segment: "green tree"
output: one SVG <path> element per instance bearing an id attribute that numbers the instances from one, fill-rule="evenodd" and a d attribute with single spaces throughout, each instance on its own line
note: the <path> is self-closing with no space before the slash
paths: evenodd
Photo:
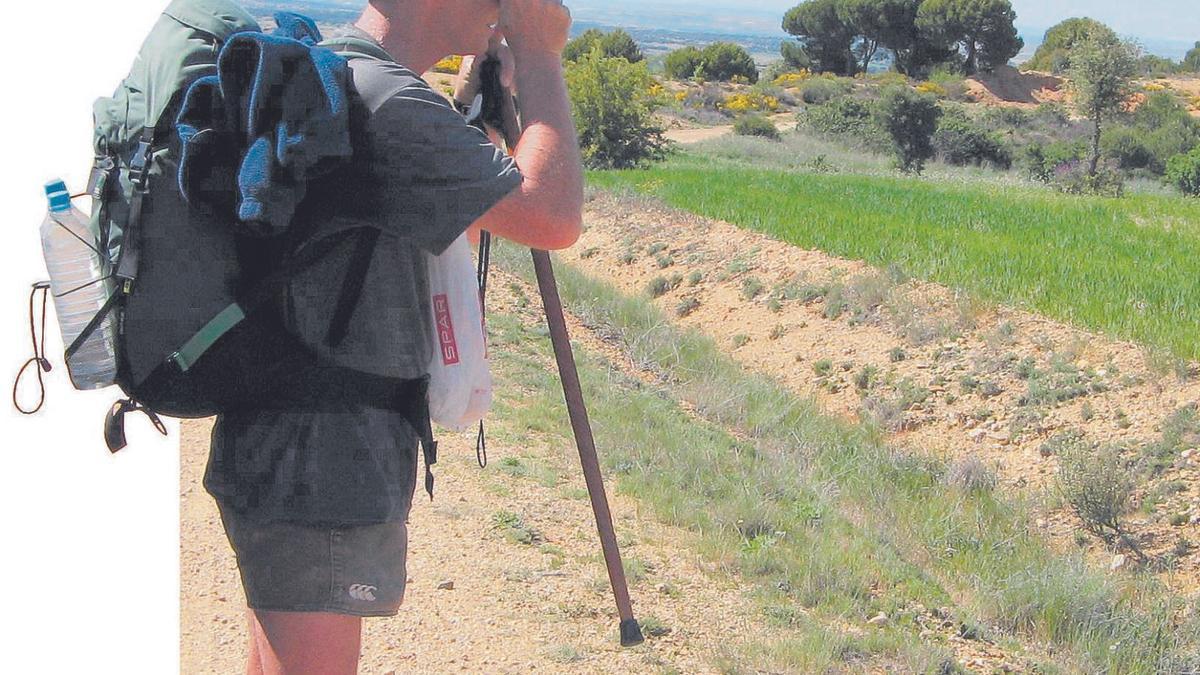
<path id="1" fill-rule="evenodd" d="M 632 63 L 644 61 L 644 55 L 632 37 L 624 29 L 619 29 L 606 33 L 597 29 L 589 29 L 576 38 L 568 42 L 563 52 L 564 62 L 575 62 L 598 46 L 603 55 L 610 58 L 624 58 Z"/>
<path id="2" fill-rule="evenodd" d="M 788 70 L 795 71 L 806 69 L 811 70 L 814 64 L 804 47 L 794 40 L 783 40 L 780 45 L 780 52 L 784 65 Z"/>
<path id="3" fill-rule="evenodd" d="M 1191 50 L 1188 51 L 1181 64 L 1181 69 L 1190 72 L 1200 72 L 1200 41 L 1198 41 Z"/>
<path id="4" fill-rule="evenodd" d="M 1069 54 L 1072 48 L 1094 35 L 1116 38 L 1115 32 L 1103 23 L 1090 18 L 1069 18 L 1047 30 L 1042 43 L 1036 51 L 1032 59 L 1022 65 L 1025 69 L 1062 74 L 1068 71 L 1070 64 Z"/>
<path id="5" fill-rule="evenodd" d="M 652 113 L 660 102 L 649 92 L 653 82 L 645 63 L 630 63 L 627 59 L 605 57 L 597 48 L 566 67 L 566 77 L 573 116 L 585 165 L 595 169 L 630 168 L 664 157 L 666 146 L 663 130 L 655 121 Z"/>
<path id="6" fill-rule="evenodd" d="M 693 46 L 687 46 L 667 53 L 664 63 L 665 74 L 668 78 L 678 80 L 686 80 L 700 75 L 699 71 L 703 62 L 703 55 L 700 49 Z"/>
<path id="7" fill-rule="evenodd" d="M 1168 162 L 1167 171 L 1167 180 L 1175 185 L 1186 195 L 1200 197 L 1200 146 L 1198 146 L 1189 153 L 1176 155 Z"/>
<path id="8" fill-rule="evenodd" d="M 731 42 L 716 42 L 705 47 L 701 56 L 701 70 L 703 79 L 717 81 L 729 81 L 736 77 L 741 77 L 755 84 L 758 80 L 758 69 L 753 59 L 743 47 Z"/>
<path id="9" fill-rule="evenodd" d="M 1131 43 L 1121 40 L 1114 35 L 1095 33 L 1074 47 L 1070 53 L 1071 66 L 1068 72 L 1077 112 L 1092 121 L 1094 125 L 1088 168 L 1088 177 L 1092 179 L 1096 177 L 1100 156 L 1100 144 L 1103 125 L 1111 118 L 1119 114 L 1132 92 L 1132 79 L 1136 71 L 1138 48 Z"/>
<path id="10" fill-rule="evenodd" d="M 858 62 L 853 50 L 857 32 L 855 28 L 844 21 L 839 10 L 840 0 L 808 0 L 786 12 L 782 24 L 783 31 L 796 36 L 818 71 L 851 76 L 857 72 Z"/>
<path id="11" fill-rule="evenodd" d="M 981 70 L 988 71 L 1005 64 L 1018 53 L 1024 45 L 1015 28 L 1016 15 L 1009 0 L 925 0 L 919 7 L 916 23 L 918 29 L 931 37 L 933 43 L 948 46 L 959 46 L 964 54 L 964 72 L 969 75 Z"/>
<path id="12" fill-rule="evenodd" d="M 888 89 L 879 100 L 874 112 L 878 124 L 886 133 L 890 140 L 898 168 L 907 173 L 919 173 L 923 170 L 925 162 L 934 155 L 935 149 L 932 141 L 942 112 L 933 96 L 921 94 L 907 87 L 896 86 Z"/>

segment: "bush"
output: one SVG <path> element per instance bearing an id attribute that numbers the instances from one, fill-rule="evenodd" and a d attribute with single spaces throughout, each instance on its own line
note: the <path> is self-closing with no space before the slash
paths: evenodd
<path id="1" fill-rule="evenodd" d="M 685 80 L 701 76 L 701 67 L 703 60 L 703 54 L 699 49 L 693 46 L 688 46 L 670 52 L 666 55 L 664 65 L 666 76 L 671 79 L 680 80 Z"/>
<path id="2" fill-rule="evenodd" d="M 926 161 L 934 155 L 932 140 L 942 112 L 933 96 L 921 94 L 906 87 L 895 87 L 886 91 L 877 104 L 875 115 L 878 124 L 886 133 L 891 142 L 897 168 L 907 173 L 921 173 Z"/>
<path id="3" fill-rule="evenodd" d="M 1110 544 L 1127 532 L 1121 519 L 1128 510 L 1134 487 L 1133 474 L 1120 458 L 1116 448 L 1106 446 L 1094 450 L 1082 439 L 1062 444 L 1058 450 L 1059 468 L 1057 483 L 1059 493 L 1080 519 L 1085 529 Z"/>
<path id="4" fill-rule="evenodd" d="M 1156 161 L 1153 153 L 1144 143 L 1141 134 L 1129 127 L 1115 127 L 1107 130 L 1102 134 L 1101 147 L 1102 156 L 1116 162 L 1119 167 L 1125 170 L 1144 169 L 1152 167 Z"/>
<path id="5" fill-rule="evenodd" d="M 665 157 L 666 142 L 662 128 L 654 122 L 653 112 L 660 102 L 650 93 L 653 82 L 645 63 L 631 63 L 623 58 L 605 58 L 597 49 L 567 67 L 566 76 L 574 121 L 578 131 L 580 147 L 585 165 L 597 169 L 630 168 Z"/>
<path id="6" fill-rule="evenodd" d="M 1198 146 L 1189 153 L 1176 155 L 1169 160 L 1166 175 L 1168 182 L 1176 186 L 1186 195 L 1200 198 L 1200 146 Z"/>
<path id="7" fill-rule="evenodd" d="M 778 129 L 772 121 L 761 115 L 757 114 L 744 115 L 736 121 L 734 125 L 734 131 L 737 135 L 762 137 L 774 140 L 780 140 L 780 134 Z"/>
<path id="8" fill-rule="evenodd" d="M 453 55 L 444 58 L 434 65 L 432 69 L 435 73 L 452 74 L 457 75 L 461 69 L 463 58 L 461 55 Z"/>
<path id="9" fill-rule="evenodd" d="M 848 94 L 852 87 L 844 81 L 833 78 L 821 77 L 812 79 L 804 83 L 801 87 L 800 96 L 804 103 L 811 105 L 817 105 L 824 104 L 836 98 Z"/>
<path id="10" fill-rule="evenodd" d="M 744 92 L 731 95 L 719 104 L 720 109 L 737 114 L 752 112 L 775 112 L 779 107 L 780 103 L 777 97 L 756 92 Z"/>
<path id="11" fill-rule="evenodd" d="M 672 51 L 665 56 L 664 66 L 667 77 L 675 80 L 698 79 L 724 82 L 731 81 L 741 81 L 752 84 L 757 82 L 759 78 L 757 67 L 748 52 L 738 44 L 727 42 L 718 42 L 706 46 L 703 50 L 690 46 Z"/>
<path id="12" fill-rule="evenodd" d="M 874 123 L 869 108 L 863 102 L 847 97 L 842 97 L 831 100 L 827 103 L 806 108 L 800 115 L 800 123 L 817 132 L 832 135 L 852 134 L 857 135 L 875 132 Z"/>
<path id="13" fill-rule="evenodd" d="M 1027 146 L 1022 150 L 1022 164 L 1028 176 L 1033 180 L 1049 183 L 1054 179 L 1056 171 L 1059 167 L 1081 161 L 1086 154 L 1086 144 L 1081 140 L 1071 142 L 1058 142 L 1047 144 L 1034 143 Z"/>
<path id="14" fill-rule="evenodd" d="M 1012 156 L 999 137 L 972 122 L 960 108 L 952 108 L 944 111 L 933 139 L 933 144 L 938 156 L 947 163 L 958 166 L 972 165 L 979 166 L 986 164 L 1006 170 L 1012 166 Z"/>
<path id="15" fill-rule="evenodd" d="M 1123 177 L 1115 167 L 1102 163 L 1097 168 L 1096 175 L 1089 175 L 1087 161 L 1076 161 L 1057 165 L 1050 182 L 1057 189 L 1066 194 L 1118 197 L 1123 196 L 1124 186 Z"/>
<path id="16" fill-rule="evenodd" d="M 563 51 L 563 58 L 566 63 L 575 62 L 598 47 L 604 56 L 610 58 L 623 58 L 632 63 L 644 61 L 644 56 L 636 43 L 628 33 L 621 29 L 606 33 L 596 29 L 589 29 L 578 37 L 568 42 Z"/>
<path id="17" fill-rule="evenodd" d="M 941 88 L 944 93 L 944 97 L 951 100 L 962 101 L 967 98 L 967 88 L 965 79 L 959 74 L 943 67 L 939 67 L 932 72 L 929 76 L 928 82 Z"/>
<path id="18" fill-rule="evenodd" d="M 758 82 L 759 74 L 753 59 L 743 47 L 731 42 L 718 42 L 709 45 L 702 51 L 702 77 L 707 80 L 718 81 L 730 81 L 736 78 L 744 78 L 746 82 L 752 84 Z"/>

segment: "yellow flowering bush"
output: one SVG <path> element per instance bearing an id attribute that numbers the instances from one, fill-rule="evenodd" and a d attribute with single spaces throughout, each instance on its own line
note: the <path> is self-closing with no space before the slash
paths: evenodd
<path id="1" fill-rule="evenodd" d="M 433 66 L 433 71 L 439 73 L 456 74 L 460 71 L 462 64 L 464 58 L 460 55 L 453 55 L 443 59 Z"/>
<path id="2" fill-rule="evenodd" d="M 932 94 L 940 98 L 946 97 L 948 92 L 942 85 L 932 82 L 922 82 L 915 87 L 916 91 L 923 94 Z"/>
<path id="3" fill-rule="evenodd" d="M 749 112 L 774 112 L 778 110 L 780 103 L 777 97 L 751 92 L 744 92 L 731 95 L 725 98 L 723 102 L 718 105 L 720 109 L 737 114 Z"/>
<path id="4" fill-rule="evenodd" d="M 812 76 L 809 70 L 802 70 L 798 72 L 784 73 L 773 80 L 773 85 L 785 88 L 797 87 Z"/>
<path id="5" fill-rule="evenodd" d="M 1169 87 L 1159 83 L 1152 82 L 1144 85 L 1142 90 L 1149 92 L 1157 92 L 1166 91 Z"/>

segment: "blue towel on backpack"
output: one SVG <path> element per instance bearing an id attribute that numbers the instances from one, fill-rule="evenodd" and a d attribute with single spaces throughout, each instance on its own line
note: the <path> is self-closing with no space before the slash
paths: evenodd
<path id="1" fill-rule="evenodd" d="M 187 90 L 176 125 L 183 147 L 178 178 L 181 192 L 190 204 L 234 215 L 247 233 L 264 237 L 284 232 L 304 195 L 307 181 L 326 173 L 352 154 L 349 119 L 350 70 L 345 59 L 330 50 L 317 46 L 322 36 L 312 19 L 283 11 L 275 16 L 278 28 L 269 35 L 259 32 L 239 32 L 229 39 L 219 53 L 217 75 L 200 78 Z"/>

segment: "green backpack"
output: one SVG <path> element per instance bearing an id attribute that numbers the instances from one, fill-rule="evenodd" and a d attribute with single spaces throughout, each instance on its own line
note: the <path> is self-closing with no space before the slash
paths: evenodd
<path id="1" fill-rule="evenodd" d="M 379 232 L 371 227 L 352 229 L 297 249 L 272 238 L 240 233 L 228 217 L 189 207 L 177 182 L 183 144 L 174 128 L 186 91 L 199 78 L 216 74 L 219 50 L 235 33 L 261 30 L 252 16 L 230 0 L 174 0 L 165 10 L 143 44 L 130 72 L 113 95 L 95 103 L 95 161 L 88 188 L 94 203 L 90 227 L 111 260 L 119 288 L 110 308 L 118 316 L 118 384 L 128 397 L 112 406 L 105 427 L 106 441 L 113 452 L 124 446 L 123 417 L 132 410 L 146 412 L 163 431 L 157 414 L 186 418 L 205 417 L 249 405 L 301 406 L 324 400 L 355 401 L 403 411 L 431 446 L 425 388 L 428 380 L 397 380 L 326 364 L 284 328 L 278 307 L 288 281 L 340 247 L 353 250 L 329 334 L 330 345 L 343 337 L 364 282 Z"/>

